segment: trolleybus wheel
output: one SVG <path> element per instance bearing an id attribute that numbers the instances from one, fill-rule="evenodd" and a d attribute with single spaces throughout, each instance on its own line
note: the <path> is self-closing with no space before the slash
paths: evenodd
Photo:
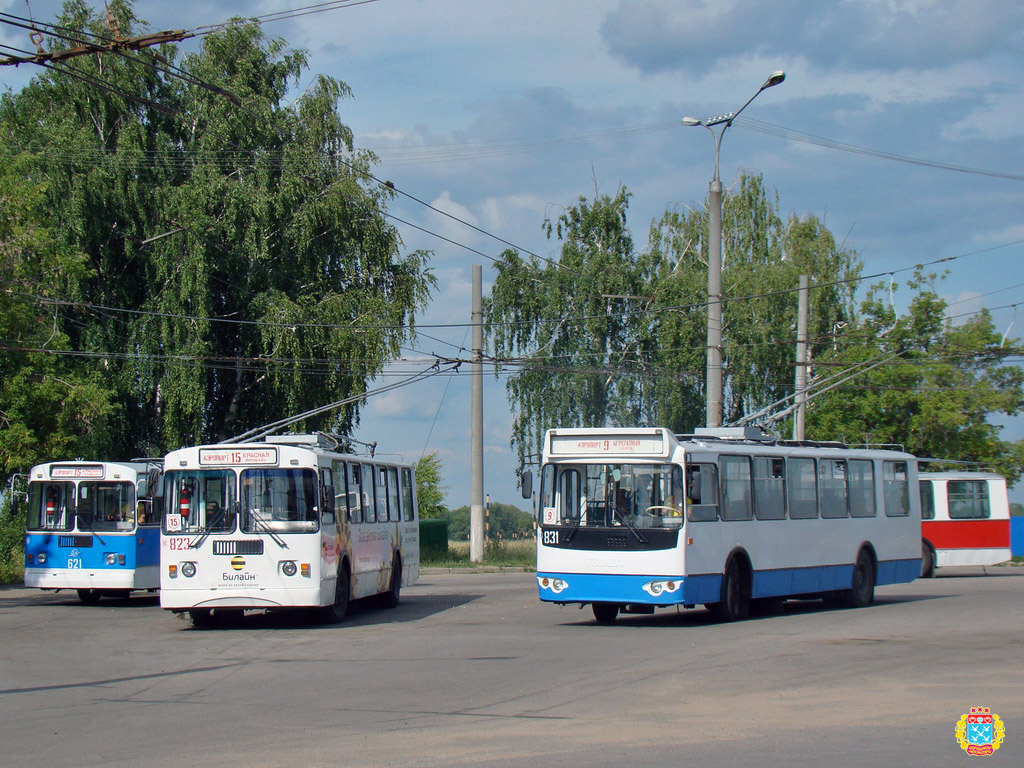
<path id="1" fill-rule="evenodd" d="M 339 568 L 337 576 L 334 603 L 323 607 L 319 611 L 321 620 L 325 623 L 333 624 L 342 621 L 347 613 L 350 591 L 350 586 L 348 572 L 342 564 Z"/>
<path id="2" fill-rule="evenodd" d="M 921 578 L 934 578 L 936 566 L 935 559 L 935 553 L 930 544 L 926 541 L 922 541 L 922 565 Z"/>
<path id="3" fill-rule="evenodd" d="M 744 574 L 736 557 L 729 561 L 723 580 L 721 601 L 712 605 L 711 609 L 717 620 L 725 622 L 735 621 L 747 618 L 749 614 L 749 590 Z"/>
<path id="4" fill-rule="evenodd" d="M 207 609 L 188 610 L 188 615 L 194 627 L 199 628 L 208 628 L 216 626 L 217 622 L 217 618 L 211 610 Z"/>
<path id="5" fill-rule="evenodd" d="M 396 553 L 392 565 L 392 571 L 389 590 L 382 595 L 381 604 L 386 608 L 393 608 L 397 607 L 400 601 L 400 593 L 402 577 L 401 562 L 400 556 Z"/>
<path id="6" fill-rule="evenodd" d="M 592 607 L 595 618 L 598 623 L 605 624 L 613 624 L 616 620 L 619 610 L 619 605 L 612 603 L 593 603 Z"/>
<path id="7" fill-rule="evenodd" d="M 101 595 L 99 591 L 94 589 L 78 589 L 77 593 L 80 600 L 83 604 L 93 605 L 99 602 L 101 598 Z"/>
<path id="8" fill-rule="evenodd" d="M 874 564 L 871 557 L 867 551 L 861 550 L 854 568 L 851 588 L 840 593 L 841 602 L 846 606 L 856 608 L 865 607 L 873 603 L 875 580 Z"/>

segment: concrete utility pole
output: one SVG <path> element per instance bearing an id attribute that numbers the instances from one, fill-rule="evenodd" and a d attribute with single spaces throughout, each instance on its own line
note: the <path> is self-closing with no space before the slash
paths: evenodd
<path id="1" fill-rule="evenodd" d="M 722 425 L 723 395 L 722 350 L 722 187 L 719 176 L 719 162 L 721 141 L 725 132 L 744 109 L 763 91 L 785 81 L 785 72 L 775 71 L 751 98 L 737 111 L 701 120 L 690 117 L 684 117 L 681 124 L 689 126 L 702 126 L 708 129 L 714 139 L 714 174 L 709 186 L 708 289 L 707 354 L 706 375 L 707 381 L 707 427 L 718 427 Z M 717 135 L 711 126 L 723 125 Z"/>
<path id="2" fill-rule="evenodd" d="M 484 555 L 484 503 L 483 480 L 483 429 L 482 356 L 483 337 L 482 326 L 483 319 L 482 306 L 482 266 L 472 265 L 472 316 L 473 336 L 472 341 L 473 351 L 471 405 L 471 470 L 470 529 L 470 561 L 476 563 L 482 562 Z"/>
<path id="3" fill-rule="evenodd" d="M 805 435 L 806 386 L 808 371 L 808 345 L 807 347 L 809 304 L 809 279 L 807 275 L 799 275 L 797 338 L 796 362 L 795 379 L 795 401 L 796 409 L 794 414 L 793 433 L 793 440 L 803 440 Z"/>

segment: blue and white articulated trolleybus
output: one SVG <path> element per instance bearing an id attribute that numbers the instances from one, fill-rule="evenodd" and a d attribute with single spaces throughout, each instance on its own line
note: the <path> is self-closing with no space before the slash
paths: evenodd
<path id="1" fill-rule="evenodd" d="M 42 464 L 31 468 L 28 481 L 24 582 L 26 586 L 48 590 L 75 589 L 83 603 L 96 603 L 102 596 L 128 597 L 132 590 L 155 591 L 159 585 L 159 551 L 160 483 L 160 463 L 152 461 L 124 462 L 69 461 Z"/>
<path id="2" fill-rule="evenodd" d="M 656 607 L 704 605 L 724 621 L 746 618 L 751 608 L 777 613 L 786 598 L 818 598 L 855 607 L 871 604 L 876 586 L 913 581 L 921 569 L 921 521 L 915 457 L 901 451 L 851 448 L 835 443 L 794 443 L 769 438 L 756 428 L 700 429 L 696 435 L 678 436 L 663 428 L 609 428 L 601 429 L 553 429 L 546 434 L 540 478 L 537 576 L 540 600 L 562 604 L 590 604 L 599 623 L 612 623 L 619 613 L 652 613 Z"/>
<path id="3" fill-rule="evenodd" d="M 379 595 L 385 607 L 397 606 L 401 587 L 415 583 L 419 573 L 419 536 L 414 473 L 410 466 L 337 452 L 338 441 L 326 434 L 269 436 L 262 442 L 197 446 L 173 451 L 164 458 L 165 505 L 161 549 L 161 607 L 176 613 L 187 612 L 196 626 L 209 626 L 252 609 L 316 608 L 322 619 L 333 623 L 345 617 L 350 599 Z"/>

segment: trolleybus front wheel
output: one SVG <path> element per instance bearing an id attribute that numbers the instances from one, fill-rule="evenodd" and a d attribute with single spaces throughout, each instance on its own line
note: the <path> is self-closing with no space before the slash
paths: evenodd
<path id="1" fill-rule="evenodd" d="M 99 591 L 95 589 L 78 589 L 77 592 L 79 598 L 82 603 L 89 605 L 94 605 L 100 601 L 101 595 Z"/>
<path id="2" fill-rule="evenodd" d="M 199 628 L 210 628 L 216 626 L 217 622 L 217 618 L 214 614 L 212 610 L 206 609 L 188 610 L 188 615 L 194 627 Z"/>
<path id="3" fill-rule="evenodd" d="M 729 622 L 745 619 L 749 616 L 750 598 L 749 582 L 738 558 L 734 557 L 730 560 L 723 578 L 721 601 L 707 606 L 718 621 Z"/>
<path id="4" fill-rule="evenodd" d="M 348 573 L 345 567 L 341 566 L 338 571 L 336 583 L 335 596 L 333 604 L 319 608 L 320 619 L 325 623 L 333 624 L 341 622 L 347 613 L 350 593 L 350 585 Z"/>
<path id="5" fill-rule="evenodd" d="M 614 603 L 593 603 L 592 608 L 596 621 L 601 624 L 611 624 L 615 622 L 619 611 L 619 605 Z"/>

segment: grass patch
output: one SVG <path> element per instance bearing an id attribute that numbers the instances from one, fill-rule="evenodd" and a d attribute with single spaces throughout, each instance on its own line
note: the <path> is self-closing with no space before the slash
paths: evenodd
<path id="1" fill-rule="evenodd" d="M 439 557 L 425 558 L 420 562 L 422 567 L 471 568 L 479 565 L 501 567 L 523 567 L 531 570 L 535 569 L 536 563 L 535 539 L 497 540 L 487 542 L 482 564 L 470 562 L 470 542 L 457 542 L 449 541 L 447 554 Z"/>

